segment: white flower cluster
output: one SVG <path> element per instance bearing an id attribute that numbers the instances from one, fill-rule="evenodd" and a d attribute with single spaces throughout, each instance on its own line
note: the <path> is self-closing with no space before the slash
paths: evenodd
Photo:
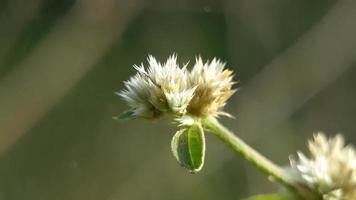
<path id="1" fill-rule="evenodd" d="M 191 71 L 187 70 L 186 66 L 180 67 L 177 63 L 177 57 L 174 54 L 167 59 L 166 63 L 162 64 L 153 57 L 149 55 L 148 60 L 149 65 L 147 69 L 142 65 L 133 67 L 137 70 L 137 74 L 130 78 L 125 84 L 126 89 L 118 93 L 128 104 L 131 108 L 132 116 L 153 119 L 158 117 L 165 113 L 170 113 L 174 115 L 181 116 L 187 114 L 198 117 L 215 116 L 225 114 L 222 110 L 227 101 L 235 91 L 231 89 L 234 83 L 232 80 L 232 72 L 224 68 L 225 64 L 216 59 L 210 62 L 203 63 L 202 58 L 197 58 L 195 65 Z"/>
<path id="2" fill-rule="evenodd" d="M 345 146 L 343 137 L 340 134 L 332 138 L 328 138 L 320 132 L 314 136 L 314 140 L 308 142 L 308 147 L 310 154 L 310 159 L 298 151 L 298 160 L 291 158 L 292 175 L 294 180 L 299 184 L 305 185 L 313 191 L 317 193 L 325 200 L 356 200 L 356 153 L 352 146 Z"/>

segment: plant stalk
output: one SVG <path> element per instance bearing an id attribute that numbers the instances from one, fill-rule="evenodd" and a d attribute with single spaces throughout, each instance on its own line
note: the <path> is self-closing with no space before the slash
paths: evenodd
<path id="1" fill-rule="evenodd" d="M 285 173 L 284 170 L 275 164 L 259 153 L 254 149 L 248 145 L 233 133 L 226 128 L 222 125 L 213 117 L 210 117 L 203 120 L 203 127 L 210 131 L 220 139 L 226 144 L 231 147 L 234 151 L 243 157 L 243 158 L 269 176 L 281 184 L 287 187 L 287 189 L 292 190 L 295 194 L 297 189 L 288 179 L 288 177 Z"/>

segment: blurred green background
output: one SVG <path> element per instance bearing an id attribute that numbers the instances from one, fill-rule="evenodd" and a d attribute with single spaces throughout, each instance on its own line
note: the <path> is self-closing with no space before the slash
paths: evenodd
<path id="1" fill-rule="evenodd" d="M 123 89 L 123 81 L 135 73 L 131 65 L 146 62 L 147 55 L 152 54 L 162 61 L 175 51 L 180 63 L 194 63 L 195 55 L 200 55 L 205 59 L 220 58 L 227 62 L 227 66 L 235 71 L 240 90 L 229 102 L 226 110 L 236 116 L 236 119 L 221 118 L 222 122 L 249 143 L 278 164 L 287 165 L 289 155 L 305 148 L 306 139 L 312 137 L 313 132 L 321 130 L 330 135 L 340 132 L 344 134 L 348 143 L 356 143 L 356 68 L 356 0 L 201 0 L 195 1 L 151 0 L 0 0 L 0 200 L 151 200 L 163 199 L 178 200 L 182 199 L 227 200 L 240 199 L 253 194 L 273 192 L 278 188 L 269 182 L 261 173 L 247 164 L 217 139 L 208 134 L 206 163 L 201 173 L 190 175 L 176 163 L 170 152 L 170 140 L 176 130 L 168 121 L 153 123 L 140 120 L 117 123 L 110 118 L 128 108 L 113 92 Z"/>

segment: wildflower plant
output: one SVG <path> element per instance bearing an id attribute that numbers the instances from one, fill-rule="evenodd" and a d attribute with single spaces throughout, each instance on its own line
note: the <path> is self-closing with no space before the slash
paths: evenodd
<path id="1" fill-rule="evenodd" d="M 166 115 L 173 116 L 173 121 L 177 129 L 171 141 L 171 148 L 174 158 L 186 169 L 191 173 L 196 173 L 200 171 L 204 164 L 206 146 L 205 141 L 205 131 L 211 132 L 230 147 L 243 158 L 266 174 L 271 180 L 280 184 L 287 191 L 280 194 L 251 197 L 250 200 L 281 200 L 285 199 L 338 200 L 356 200 L 356 154 L 351 146 L 344 146 L 343 138 L 339 135 L 334 138 L 328 139 L 322 134 L 318 134 L 309 142 L 310 158 L 298 152 L 298 159 L 291 158 L 291 167 L 283 168 L 273 163 L 247 144 L 236 135 L 226 128 L 216 119 L 220 116 L 233 117 L 223 109 L 227 101 L 236 91 L 234 87 L 236 82 L 233 78 L 233 72 L 225 67 L 226 64 L 215 58 L 211 61 L 204 62 L 199 56 L 190 70 L 187 64 L 180 66 L 177 62 L 177 55 L 171 55 L 164 64 L 159 62 L 152 56 L 148 56 L 148 66 L 140 65 L 133 65 L 137 72 L 129 80 L 124 82 L 125 89 L 117 93 L 128 105 L 130 109 L 115 118 L 121 120 L 140 118 L 154 120 Z"/>
<path id="2" fill-rule="evenodd" d="M 235 83 L 233 80 L 232 71 L 225 69 L 225 64 L 218 59 L 214 59 L 210 62 L 208 61 L 204 63 L 200 57 L 197 58 L 194 66 L 190 72 L 187 68 L 187 64 L 181 67 L 177 64 L 177 55 L 171 55 L 163 65 L 152 56 L 147 57 L 149 65 L 146 69 L 143 65 L 133 67 L 137 70 L 137 74 L 125 82 L 126 89 L 118 93 L 129 105 L 132 108 L 124 114 L 123 117 L 134 118 L 141 118 L 154 119 L 166 114 L 173 115 L 178 125 L 179 129 L 173 138 L 171 143 L 173 154 L 180 164 L 193 173 L 199 171 L 202 167 L 204 162 L 205 148 L 205 141 L 204 130 L 202 126 L 202 120 L 211 117 L 216 117 L 220 115 L 230 115 L 222 110 L 227 101 L 235 91 L 232 88 Z"/>

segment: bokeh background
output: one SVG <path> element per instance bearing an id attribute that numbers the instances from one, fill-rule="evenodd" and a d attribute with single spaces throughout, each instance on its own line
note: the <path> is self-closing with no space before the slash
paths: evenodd
<path id="1" fill-rule="evenodd" d="M 139 120 L 117 123 L 111 119 L 128 107 L 113 93 L 123 88 L 123 81 L 135 73 L 131 65 L 146 62 L 147 54 L 152 54 L 162 61 L 175 51 L 180 63 L 194 63 L 195 55 L 200 55 L 205 59 L 220 58 L 227 62 L 227 66 L 235 71 L 240 91 L 230 100 L 226 110 L 236 116 L 236 119 L 221 118 L 222 122 L 249 143 L 278 164 L 287 165 L 289 155 L 305 148 L 306 139 L 312 137 L 313 132 L 322 130 L 331 135 L 340 132 L 344 134 L 348 143 L 356 143 L 356 0 L 195 0 L 151 0 L 0 0 L 0 200 L 154 200 L 160 199 L 179 200 L 183 199 L 226 200 L 240 199 L 253 194 L 274 192 L 278 188 L 269 182 L 259 171 L 247 164 L 213 136 L 207 136 L 207 155 L 205 167 L 199 174 L 190 175 L 175 162 L 170 151 L 170 140 L 176 129 L 167 120 L 156 123 Z"/>

